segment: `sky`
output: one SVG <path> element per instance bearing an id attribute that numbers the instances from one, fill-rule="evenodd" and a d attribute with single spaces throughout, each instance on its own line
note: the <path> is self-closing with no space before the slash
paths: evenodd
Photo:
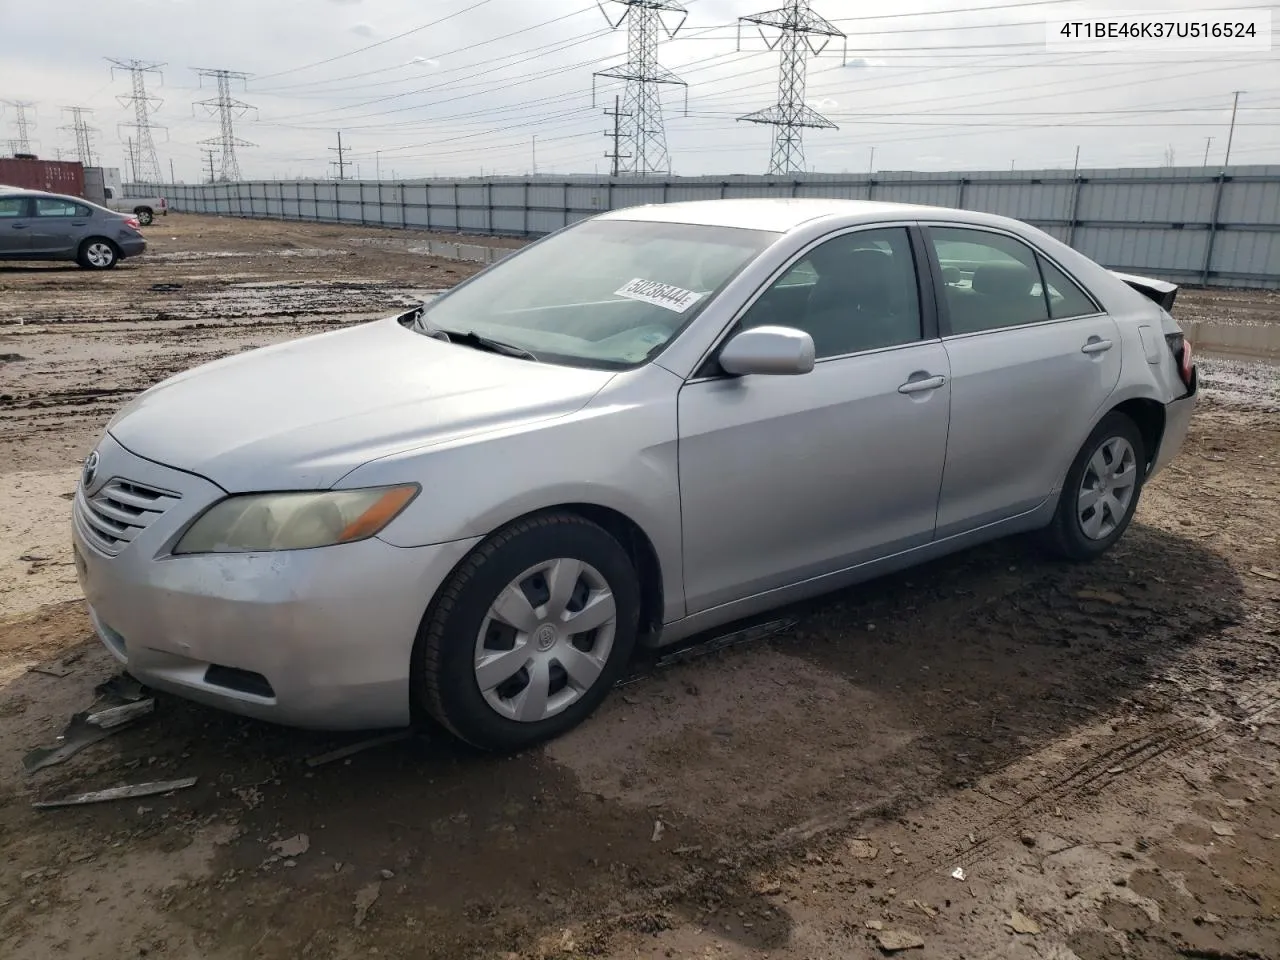
<path id="1" fill-rule="evenodd" d="M 331 177 L 339 130 L 351 164 L 350 177 L 441 177 L 608 172 L 607 116 L 621 85 L 592 73 L 627 63 L 626 24 L 614 31 L 595 0 L 117 0 L 110 2 L 0 0 L 0 100 L 27 102 L 33 146 L 42 157 L 75 156 L 66 105 L 90 107 L 95 150 L 104 166 L 124 166 L 132 109 L 117 101 L 130 90 L 128 72 L 113 71 L 107 57 L 164 64 L 146 77 L 148 93 L 164 99 L 152 118 L 160 167 L 186 183 L 208 177 L 200 141 L 219 136 L 218 118 L 198 102 L 217 93 L 193 68 L 218 68 L 250 74 L 231 93 L 252 107 L 234 120 L 234 135 L 253 144 L 236 150 L 243 179 Z M 806 101 L 839 128 L 804 131 L 807 168 L 821 173 L 1072 168 L 1113 167 L 1197 166 L 1223 163 L 1234 91 L 1241 91 L 1231 163 L 1280 163 L 1280 5 L 1252 0 L 1133 0 L 1122 9 L 1191 12 L 1228 9 L 1272 14 L 1272 51 L 1111 51 L 1047 46 L 1045 19 L 1108 8 L 1069 0 L 812 0 L 812 9 L 845 33 L 808 61 Z M 779 56 L 753 26 L 738 30 L 737 19 L 780 6 L 783 0 L 681 0 L 688 17 L 667 14 L 658 62 L 688 83 L 660 88 L 673 175 L 760 174 L 768 170 L 773 129 L 735 119 L 777 101 Z M 15 134 L 16 109 L 10 104 L 0 112 L 0 153 Z M 602 0 L 613 19 L 627 11 L 614 0 Z"/>

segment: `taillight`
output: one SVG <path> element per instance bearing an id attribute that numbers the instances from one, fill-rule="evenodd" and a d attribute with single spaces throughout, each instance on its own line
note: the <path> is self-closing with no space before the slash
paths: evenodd
<path id="1" fill-rule="evenodd" d="M 1180 378 L 1189 391 L 1191 389 L 1194 372 L 1192 344 L 1182 333 L 1167 334 L 1166 339 L 1177 365 Z"/>
<path id="2" fill-rule="evenodd" d="M 135 217 L 130 217 L 125 219 L 125 225 L 136 230 L 140 228 L 140 221 Z"/>

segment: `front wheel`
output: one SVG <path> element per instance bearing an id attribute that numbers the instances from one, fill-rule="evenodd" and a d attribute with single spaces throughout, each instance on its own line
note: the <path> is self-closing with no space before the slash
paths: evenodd
<path id="1" fill-rule="evenodd" d="M 552 513 L 515 522 L 483 542 L 444 585 L 425 616 L 415 644 L 412 667 L 415 702 L 458 737 L 484 750 L 513 751 L 562 734 L 584 720 L 604 699 L 625 668 L 635 645 L 641 596 L 636 571 L 626 551 L 606 530 L 575 514 Z"/>
<path id="2" fill-rule="evenodd" d="M 153 220 L 153 211 L 149 208 L 144 208 L 135 209 L 135 214 L 138 219 L 140 225 L 145 226 L 152 224 Z"/>
<path id="3" fill-rule="evenodd" d="M 1054 519 L 1044 532 L 1043 540 L 1053 552 L 1068 559 L 1085 560 L 1101 555 L 1123 535 L 1137 508 L 1146 472 L 1146 454 L 1142 434 L 1132 419 L 1121 413 L 1111 412 L 1101 420 L 1079 451 L 1068 472 Z"/>
<path id="4" fill-rule="evenodd" d="M 77 260 L 80 265 L 86 269 L 103 270 L 110 269 L 116 266 L 119 258 L 117 249 L 112 242 L 103 238 L 91 238 L 83 243 L 78 253 Z"/>

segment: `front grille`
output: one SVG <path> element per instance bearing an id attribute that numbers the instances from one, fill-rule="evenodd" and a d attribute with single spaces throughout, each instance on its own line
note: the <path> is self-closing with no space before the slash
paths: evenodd
<path id="1" fill-rule="evenodd" d="M 110 556 L 114 556 L 181 497 L 181 495 L 120 478 L 113 478 L 92 496 L 85 496 L 82 490 L 74 505 L 82 521 L 82 528 L 95 548 Z"/>

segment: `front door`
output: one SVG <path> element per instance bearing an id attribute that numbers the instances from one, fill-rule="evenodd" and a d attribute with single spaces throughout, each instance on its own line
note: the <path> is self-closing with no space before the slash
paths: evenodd
<path id="1" fill-rule="evenodd" d="M 826 240 L 802 254 L 744 313 L 735 330 L 767 324 L 795 327 L 813 335 L 818 362 L 805 375 L 728 377 L 711 365 L 683 387 L 678 402 L 680 480 L 687 612 L 691 614 L 926 543 L 932 538 L 947 435 L 949 386 L 946 352 L 935 334 L 933 310 L 923 309 L 913 246 L 907 226 L 850 231 Z"/>
<path id="2" fill-rule="evenodd" d="M 1055 264 L 1012 235 L 971 228 L 932 226 L 926 232 L 940 267 L 943 333 L 951 370 L 951 416 L 946 464 L 938 510 L 937 536 L 941 538 L 1022 514 L 1041 504 L 1063 480 L 1070 463 L 1119 378 L 1123 349 L 1116 322 Z"/>

